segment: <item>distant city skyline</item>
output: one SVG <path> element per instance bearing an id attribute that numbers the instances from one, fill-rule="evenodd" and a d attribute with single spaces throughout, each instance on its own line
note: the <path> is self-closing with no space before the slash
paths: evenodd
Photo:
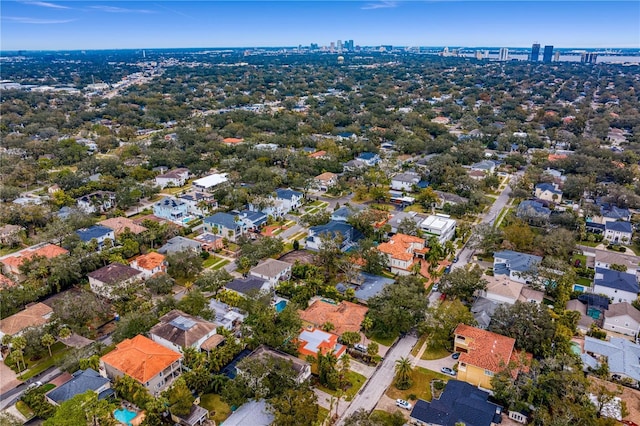
<path id="1" fill-rule="evenodd" d="M 148 48 L 308 46 L 312 43 L 325 46 L 341 41 L 354 40 L 355 45 L 433 46 L 496 47 L 531 48 L 532 44 L 552 45 L 556 48 L 640 48 L 640 1 L 539 1 L 535 2 L 489 1 L 384 1 L 374 0 L 352 1 L 153 1 L 21 1 L 3 0 L 1 9 L 0 50 L 142 49 Z"/>

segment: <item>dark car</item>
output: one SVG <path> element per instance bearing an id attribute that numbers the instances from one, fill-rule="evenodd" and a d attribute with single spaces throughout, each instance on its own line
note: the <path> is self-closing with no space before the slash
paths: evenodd
<path id="1" fill-rule="evenodd" d="M 452 354 L 452 358 L 455 360 L 457 360 L 459 358 L 460 354 L 459 352 L 456 352 Z"/>

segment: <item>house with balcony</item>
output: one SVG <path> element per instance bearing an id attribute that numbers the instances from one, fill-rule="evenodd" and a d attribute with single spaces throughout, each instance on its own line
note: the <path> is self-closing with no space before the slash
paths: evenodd
<path id="1" fill-rule="evenodd" d="M 74 231 L 84 243 L 88 243 L 94 240 L 96 241 L 98 247 L 98 251 L 102 250 L 105 244 L 106 240 L 110 240 L 112 244 L 115 242 L 115 234 L 113 230 L 105 226 L 98 225 L 94 225 L 89 228 L 85 228 Z"/>
<path id="2" fill-rule="evenodd" d="M 626 208 L 622 208 L 610 203 L 604 202 L 596 202 L 600 209 L 600 215 L 592 218 L 592 221 L 601 224 L 606 224 L 607 222 L 624 221 L 629 222 L 631 219 L 631 214 L 630 210 Z"/>
<path id="3" fill-rule="evenodd" d="M 247 224 L 238 216 L 223 212 L 219 212 L 203 219 L 203 226 L 204 230 L 211 233 L 228 239 L 229 241 L 236 242 L 240 236 L 247 232 Z"/>
<path id="4" fill-rule="evenodd" d="M 219 344 L 225 338 L 216 335 L 217 324 L 205 320 L 174 309 L 166 314 L 159 318 L 159 323 L 155 325 L 150 329 L 149 334 L 150 338 L 155 342 L 163 346 L 176 352 L 182 353 L 184 349 L 189 347 L 200 350 L 210 341 L 215 341 Z"/>
<path id="5" fill-rule="evenodd" d="M 156 252 L 150 252 L 136 257 L 130 261 L 130 266 L 135 269 L 141 272 L 144 279 L 147 279 L 158 273 L 167 273 L 167 263 L 166 258 L 163 254 Z"/>
<path id="6" fill-rule="evenodd" d="M 429 215 L 420 225 L 420 229 L 424 232 L 427 239 L 431 236 L 436 236 L 440 244 L 443 244 L 447 241 L 452 240 L 455 236 L 455 232 L 457 223 L 456 220 L 450 218 L 450 216 L 441 214 Z"/>
<path id="7" fill-rule="evenodd" d="M 267 222 L 267 214 L 260 211 L 243 210 L 237 213 L 237 215 L 244 223 L 248 231 L 258 232 Z"/>
<path id="8" fill-rule="evenodd" d="M 188 169 L 184 168 L 178 168 L 159 175 L 155 177 L 156 185 L 163 189 L 167 187 L 181 187 L 185 185 L 188 179 L 190 174 Z"/>
<path id="9" fill-rule="evenodd" d="M 557 184 L 551 183 L 540 183 L 535 186 L 534 194 L 536 198 L 546 201 L 556 203 L 561 203 L 562 199 L 563 192 L 559 188 Z"/>
<path id="10" fill-rule="evenodd" d="M 218 208 L 218 203 L 213 195 L 209 193 L 193 190 L 180 195 L 178 197 L 181 201 L 187 204 L 187 213 L 194 216 L 203 217 L 207 215 L 212 211 Z"/>
<path id="11" fill-rule="evenodd" d="M 189 216 L 187 203 L 178 198 L 170 197 L 165 197 L 153 205 L 153 214 L 158 217 L 175 223 L 182 224 L 184 219 Z"/>
<path id="12" fill-rule="evenodd" d="M 100 358 L 100 374 L 104 377 L 114 380 L 119 377 L 126 375 L 132 378 L 148 390 L 152 395 L 157 396 L 171 384 L 182 372 L 182 354 L 167 348 L 142 335 L 138 335 L 131 339 L 127 339 L 117 344 L 115 349 Z"/>
<path id="13" fill-rule="evenodd" d="M 404 275 L 412 274 L 415 263 L 420 263 L 420 259 L 424 259 L 428 250 L 425 246 L 425 239 L 404 234 L 396 234 L 391 237 L 389 241 L 381 243 L 376 248 L 387 256 L 389 268 L 393 274 Z"/>
<path id="14" fill-rule="evenodd" d="M 631 242 L 633 233 L 633 228 L 631 222 L 619 221 L 607 221 L 605 225 L 604 239 L 614 244 L 627 244 Z"/>
<path id="15" fill-rule="evenodd" d="M 509 279 L 520 283 L 525 284 L 531 281 L 530 276 L 535 273 L 542 260 L 542 257 L 508 250 L 494 253 L 494 258 L 493 267 L 495 276 L 502 275 L 507 275 Z"/>
<path id="16" fill-rule="evenodd" d="M 508 366 L 511 361 L 516 364 L 515 372 L 520 368 L 525 369 L 529 367 L 520 364 L 520 354 L 515 349 L 515 339 L 463 324 L 459 324 L 454 331 L 454 352 L 460 352 L 458 367 L 457 379 L 478 387 L 490 390 L 492 389 L 491 380 L 495 374 L 499 373 Z M 531 354 L 526 354 L 525 358 L 531 361 Z"/>
<path id="17" fill-rule="evenodd" d="M 302 206 L 304 194 L 300 192 L 289 189 L 278 189 L 274 192 L 276 192 L 275 200 L 281 202 L 284 208 L 284 214 L 285 214 L 293 210 L 298 210 Z"/>

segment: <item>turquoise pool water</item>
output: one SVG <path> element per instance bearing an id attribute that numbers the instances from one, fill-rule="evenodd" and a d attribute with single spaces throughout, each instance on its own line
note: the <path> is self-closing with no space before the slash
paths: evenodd
<path id="1" fill-rule="evenodd" d="M 581 348 L 579 344 L 575 342 L 572 342 L 571 345 L 571 349 L 573 353 L 577 355 L 581 355 Z"/>
<path id="2" fill-rule="evenodd" d="M 583 292 L 585 291 L 585 287 L 580 285 L 574 284 L 573 289 L 573 291 Z"/>
<path id="3" fill-rule="evenodd" d="M 281 300 L 274 305 L 276 312 L 280 313 L 281 312 L 283 311 L 287 304 L 287 301 L 285 300 Z"/>
<path id="4" fill-rule="evenodd" d="M 119 409 L 114 411 L 114 418 L 118 421 L 126 425 L 131 426 L 131 420 L 136 417 L 137 413 L 138 412 L 128 410 L 126 409 Z"/>

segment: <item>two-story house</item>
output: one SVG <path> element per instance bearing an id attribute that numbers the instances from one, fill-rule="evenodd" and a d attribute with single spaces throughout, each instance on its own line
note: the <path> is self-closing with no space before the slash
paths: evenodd
<path id="1" fill-rule="evenodd" d="M 11 254 L 1 257 L 0 262 L 3 273 L 14 276 L 18 279 L 22 279 L 27 278 L 22 275 L 21 266 L 32 259 L 38 257 L 43 257 L 47 259 L 52 259 L 59 256 L 64 255 L 69 253 L 69 251 L 59 246 L 44 242 L 46 243 L 40 243 Z"/>
<path id="2" fill-rule="evenodd" d="M 259 211 L 241 210 L 237 215 L 245 224 L 246 230 L 256 232 L 260 230 L 267 222 L 267 214 Z"/>
<path id="3" fill-rule="evenodd" d="M 378 154 L 371 152 L 362 152 L 362 153 L 358 155 L 355 159 L 362 162 L 367 166 L 371 167 L 377 165 L 381 160 L 380 156 Z"/>
<path id="4" fill-rule="evenodd" d="M 289 189 L 277 189 L 275 199 L 282 202 L 285 208 L 285 214 L 293 210 L 294 211 L 298 209 L 302 206 L 303 198 L 304 197 L 303 193 Z"/>
<path id="5" fill-rule="evenodd" d="M 412 273 L 414 265 L 419 259 L 423 259 L 428 251 L 425 247 L 425 239 L 404 234 L 394 234 L 388 242 L 383 242 L 377 246 L 378 251 L 385 254 L 388 260 L 388 264 L 392 273 L 402 275 L 408 275 Z"/>
<path id="6" fill-rule="evenodd" d="M 98 395 L 98 399 L 104 399 L 114 394 L 110 380 L 102 376 L 95 370 L 89 368 L 84 370 L 79 370 L 73 373 L 71 379 L 45 394 L 47 402 L 57 406 L 71 399 L 77 395 L 82 394 L 88 391 L 93 391 Z"/>
<path id="7" fill-rule="evenodd" d="M 153 205 L 153 214 L 158 217 L 164 219 L 177 223 L 182 224 L 184 219 L 188 217 L 188 204 L 179 198 L 165 197 Z"/>
<path id="8" fill-rule="evenodd" d="M 131 377 L 147 389 L 153 395 L 157 395 L 169 386 L 182 372 L 182 355 L 157 343 L 142 335 L 138 335 L 131 339 L 127 339 L 117 344 L 116 348 L 100 358 L 100 374 L 112 380 L 125 375 Z"/>
<path id="9" fill-rule="evenodd" d="M 292 265 L 286 262 L 269 258 L 252 268 L 249 272 L 250 275 L 263 279 L 269 282 L 273 289 L 279 281 L 285 281 L 291 278 Z"/>
<path id="10" fill-rule="evenodd" d="M 211 233 L 222 237 L 234 242 L 242 235 L 247 232 L 247 227 L 245 222 L 237 216 L 227 213 L 219 212 L 203 219 L 203 226 L 204 230 Z"/>
<path id="11" fill-rule="evenodd" d="M 24 309 L 12 315 L 0 320 L 0 339 L 6 335 L 13 336 L 17 336 L 21 335 L 23 331 L 30 327 L 39 327 L 48 323 L 53 313 L 52 308 L 42 303 L 38 302 L 30 305 Z"/>
<path id="12" fill-rule="evenodd" d="M 148 252 L 150 253 L 143 254 L 136 257 L 130 261 L 130 266 L 135 269 L 141 272 L 143 278 L 147 279 L 158 273 L 166 273 L 167 269 L 167 262 L 165 257 L 163 254 L 156 252 Z"/>
<path id="13" fill-rule="evenodd" d="M 149 335 L 152 340 L 157 343 L 176 352 L 182 353 L 184 349 L 190 347 L 199 350 L 216 334 L 217 324 L 193 316 L 185 313 L 179 310 L 173 310 L 159 318 L 159 323 L 153 326 L 149 331 Z M 212 339 L 221 342 L 220 335 Z"/>
<path id="14" fill-rule="evenodd" d="M 625 272 L 600 268 L 595 268 L 593 293 L 606 295 L 614 303 L 619 303 L 624 302 L 631 303 L 637 299 L 640 290 L 636 275 Z"/>
<path id="15" fill-rule="evenodd" d="M 618 243 L 627 244 L 631 241 L 633 232 L 633 228 L 631 222 L 621 221 L 606 221 L 605 226 L 604 239 L 612 243 Z"/>
<path id="16" fill-rule="evenodd" d="M 187 204 L 187 213 L 195 216 L 202 217 L 207 215 L 212 211 L 218 208 L 218 203 L 213 195 L 209 193 L 193 190 L 178 196 L 181 201 Z"/>
<path id="17" fill-rule="evenodd" d="M 535 190 L 534 194 L 536 198 L 546 201 L 556 203 L 561 203 L 562 199 L 563 192 L 559 188 L 557 184 L 551 183 L 540 183 L 535 186 Z"/>
<path id="18" fill-rule="evenodd" d="M 611 304 L 605 312 L 605 318 L 603 324 L 603 329 L 614 332 L 636 337 L 640 331 L 640 311 L 630 304 L 626 302 Z"/>
<path id="19" fill-rule="evenodd" d="M 626 272 L 632 274 L 638 274 L 640 271 L 640 256 L 629 255 L 609 250 L 595 250 L 595 262 L 594 266 L 597 268 L 612 269 L 612 265 L 619 265 L 620 267 L 624 266 L 626 268 Z"/>
<path id="20" fill-rule="evenodd" d="M 531 280 L 530 276 L 535 273 L 543 257 L 507 250 L 494 253 L 494 264 L 493 266 L 495 275 L 507 275 L 511 280 L 525 284 Z"/>
<path id="21" fill-rule="evenodd" d="M 421 177 L 418 173 L 412 172 L 406 172 L 404 173 L 400 173 L 392 177 L 390 186 L 392 190 L 399 191 L 406 191 L 411 192 L 416 185 L 421 181 Z"/>
<path id="22" fill-rule="evenodd" d="M 326 191 L 330 188 L 336 185 L 338 180 L 338 175 L 330 172 L 326 172 L 319 175 L 314 178 L 314 184 L 313 186 L 317 189 L 321 191 Z"/>
<path id="23" fill-rule="evenodd" d="M 202 245 L 200 242 L 184 237 L 180 236 L 176 236 L 168 240 L 167 243 L 158 249 L 158 252 L 165 255 L 178 253 L 186 251 L 192 251 L 199 254 L 202 250 Z"/>
<path id="24" fill-rule="evenodd" d="M 428 238 L 432 235 L 437 237 L 439 243 L 443 244 L 447 241 L 451 240 L 455 237 L 455 233 L 457 222 L 448 215 L 438 214 L 434 215 L 431 215 L 424 220 L 420 225 L 421 230 L 428 235 L 424 236 Z"/>
<path id="25" fill-rule="evenodd" d="M 89 228 L 85 228 L 77 230 L 76 229 L 76 233 L 79 237 L 82 242 L 88 243 L 95 239 L 99 252 L 104 247 L 105 243 L 108 238 L 113 244 L 115 241 L 115 234 L 113 230 L 105 226 L 98 225 L 94 225 Z"/>
<path id="26" fill-rule="evenodd" d="M 162 189 L 166 187 L 180 187 L 184 186 L 188 179 L 190 174 L 188 169 L 184 168 L 178 168 L 159 175 L 155 177 L 155 181 L 158 186 Z"/>
<path id="27" fill-rule="evenodd" d="M 76 200 L 77 205 L 80 210 L 88 214 L 97 213 L 103 213 L 116 206 L 116 196 L 115 192 L 105 191 L 97 191 L 78 198 Z"/>
<path id="28" fill-rule="evenodd" d="M 346 223 L 334 221 L 327 222 L 327 224 L 309 227 L 309 234 L 305 242 L 307 249 L 316 250 L 320 250 L 323 243 L 323 238 L 329 237 L 334 238 L 338 237 L 341 238 L 341 243 L 340 247 L 343 252 L 354 246 L 357 242 L 363 238 L 362 234 L 352 226 Z"/>
<path id="29" fill-rule="evenodd" d="M 143 272 L 119 263 L 113 263 L 87 274 L 91 290 L 96 294 L 107 299 L 117 299 L 119 296 L 119 290 L 136 281 L 142 278 Z"/>

